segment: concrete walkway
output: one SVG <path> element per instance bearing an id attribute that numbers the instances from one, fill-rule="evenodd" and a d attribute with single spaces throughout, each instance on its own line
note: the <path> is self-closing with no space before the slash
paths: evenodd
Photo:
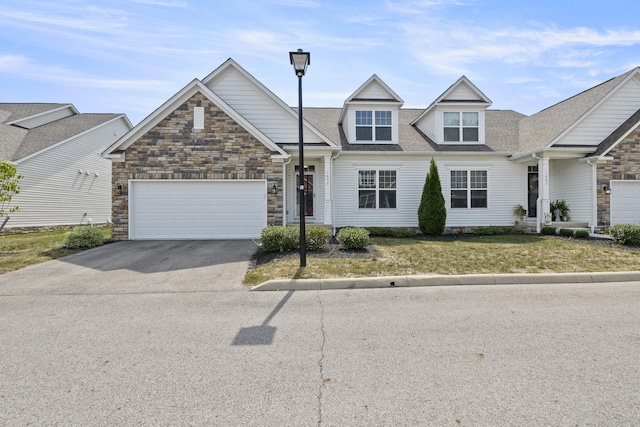
<path id="1" fill-rule="evenodd" d="M 608 273 L 602 272 L 580 273 L 515 274 L 492 274 L 450 275 L 391 276 L 385 277 L 361 278 L 313 279 L 288 279 L 270 280 L 252 288 L 251 291 L 319 290 L 342 289 L 377 288 L 410 287 L 439 286 L 474 285 L 511 285 L 544 284 L 581 283 L 596 283 L 640 281 L 640 271 L 632 271 L 628 272 L 616 272 Z"/>

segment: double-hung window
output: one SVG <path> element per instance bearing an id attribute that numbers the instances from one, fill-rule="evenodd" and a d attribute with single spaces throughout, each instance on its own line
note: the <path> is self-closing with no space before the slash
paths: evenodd
<path id="1" fill-rule="evenodd" d="M 450 172 L 451 202 L 451 208 L 488 208 L 488 182 L 486 170 L 453 170 Z"/>
<path id="2" fill-rule="evenodd" d="M 380 111 L 358 110 L 355 111 L 356 131 L 356 141 L 392 141 L 392 111 Z"/>
<path id="3" fill-rule="evenodd" d="M 444 134 L 444 142 L 479 142 L 479 112 L 443 112 Z"/>
<path id="4" fill-rule="evenodd" d="M 358 207 L 362 209 L 392 208 L 396 208 L 397 204 L 397 185 L 396 181 L 397 173 L 395 170 L 358 170 Z"/>

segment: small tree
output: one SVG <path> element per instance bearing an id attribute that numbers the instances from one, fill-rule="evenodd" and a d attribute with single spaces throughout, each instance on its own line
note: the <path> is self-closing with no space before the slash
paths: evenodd
<path id="1" fill-rule="evenodd" d="M 432 157 L 430 164 L 430 170 L 426 177 L 425 184 L 423 190 L 421 201 L 418 211 L 418 216 L 419 228 L 423 234 L 436 236 L 440 235 L 444 232 L 446 220 L 446 212 L 445 201 L 443 195 L 437 165 Z"/>
<path id="2" fill-rule="evenodd" d="M 20 175 L 17 175 L 17 170 L 16 166 L 6 161 L 2 161 L 0 164 L 0 218 L 8 216 L 12 213 L 16 212 L 20 209 L 17 205 L 9 209 L 13 196 L 20 193 L 20 188 L 19 184 L 21 179 L 24 178 Z"/>

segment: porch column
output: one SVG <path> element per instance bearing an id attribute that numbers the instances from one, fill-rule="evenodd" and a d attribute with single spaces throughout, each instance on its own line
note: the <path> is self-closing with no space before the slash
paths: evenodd
<path id="1" fill-rule="evenodd" d="M 332 210 L 332 190 L 331 186 L 332 176 L 332 164 L 330 155 L 324 155 L 324 195 L 325 193 L 324 202 L 324 225 L 331 225 L 333 217 Z"/>
<path id="2" fill-rule="evenodd" d="M 539 172 L 541 180 L 540 192 L 541 196 L 541 204 L 539 212 L 543 212 L 540 220 L 541 224 L 550 225 L 552 221 L 552 216 L 550 210 L 550 189 L 549 158 L 544 156 L 539 161 Z"/>

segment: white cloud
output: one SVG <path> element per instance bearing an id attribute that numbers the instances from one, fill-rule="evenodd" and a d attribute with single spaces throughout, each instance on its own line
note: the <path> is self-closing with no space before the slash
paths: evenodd
<path id="1" fill-rule="evenodd" d="M 0 57 L 0 73 L 11 75 L 18 78 L 37 81 L 83 87 L 101 89 L 117 89 L 137 91 L 142 91 L 149 90 L 161 87 L 167 83 L 159 80 L 131 79 L 118 79 L 93 76 L 64 67 L 42 65 L 26 57 L 19 55 L 5 55 Z"/>
<path id="2" fill-rule="evenodd" d="M 445 29 L 438 31 L 438 25 L 426 25 L 422 23 L 399 24 L 406 39 L 410 41 L 408 52 L 412 53 L 436 73 L 465 74 L 467 66 L 481 62 L 497 61 L 509 64 L 541 65 L 562 68 L 590 68 L 598 63 L 597 58 L 603 56 L 602 47 L 625 46 L 640 44 L 640 31 L 609 31 L 601 32 L 585 28 L 563 29 L 548 28 L 540 30 L 531 29 L 506 28 L 497 30 L 478 26 L 455 30 Z"/>
<path id="3" fill-rule="evenodd" d="M 183 8 L 188 7 L 188 3 L 185 1 L 174 0 L 174 1 L 151 0 L 150 0 L 131 0 L 136 3 L 143 4 L 166 7 Z"/>

